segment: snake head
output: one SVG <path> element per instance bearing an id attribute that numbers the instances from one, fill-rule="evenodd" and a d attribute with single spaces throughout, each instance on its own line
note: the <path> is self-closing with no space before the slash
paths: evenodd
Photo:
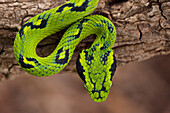
<path id="1" fill-rule="evenodd" d="M 97 52 L 93 52 L 92 54 L 87 50 L 83 50 L 79 55 L 77 61 L 77 65 L 76 65 L 78 73 L 80 77 L 83 81 L 85 85 L 84 85 L 92 99 L 96 102 L 102 102 L 106 100 L 108 96 L 110 89 L 112 85 L 112 78 L 115 72 L 116 68 L 116 60 L 112 50 L 100 53 L 99 51 Z"/>

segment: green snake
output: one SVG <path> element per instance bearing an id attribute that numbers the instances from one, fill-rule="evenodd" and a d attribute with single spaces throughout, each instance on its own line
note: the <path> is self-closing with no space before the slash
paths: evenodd
<path id="1" fill-rule="evenodd" d="M 111 49 L 116 39 L 116 30 L 112 22 L 108 19 L 100 15 L 89 15 L 94 11 L 98 4 L 99 0 L 71 0 L 55 8 L 48 10 L 37 15 L 28 20 L 21 28 L 17 34 L 14 43 L 14 54 L 17 61 L 22 68 L 27 72 L 33 75 L 42 77 L 51 75 L 55 74 L 63 69 L 69 62 L 77 45 L 78 45 L 81 40 L 92 34 L 96 34 L 96 38 L 92 45 L 89 49 L 84 49 L 79 55 L 76 64 L 77 71 L 80 77 L 84 83 L 87 90 L 92 99 L 96 102 L 100 102 L 105 101 L 108 96 L 112 83 L 112 79 L 116 69 L 116 61 L 113 50 Z M 36 48 L 39 42 L 49 35 L 53 34 L 62 30 L 67 28 L 59 43 L 53 52 L 49 56 L 45 57 L 41 57 L 36 54 Z"/>

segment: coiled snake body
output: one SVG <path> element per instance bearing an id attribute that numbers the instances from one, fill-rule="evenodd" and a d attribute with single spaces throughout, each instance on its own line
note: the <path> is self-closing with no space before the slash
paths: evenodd
<path id="1" fill-rule="evenodd" d="M 96 34 L 96 39 L 90 48 L 82 51 L 79 55 L 77 61 L 77 70 L 80 77 L 83 81 L 92 99 L 96 102 L 100 102 L 105 101 L 109 93 L 112 82 L 112 78 L 116 69 L 116 60 L 112 49 L 111 48 L 115 42 L 116 38 L 116 31 L 114 26 L 110 20 L 102 16 L 96 15 L 86 16 L 93 12 L 97 5 L 99 0 L 71 0 L 58 7 L 49 10 L 39 14 L 27 21 L 22 27 L 17 34 L 14 43 L 14 53 L 15 57 L 19 64 L 24 70 L 33 75 L 38 76 L 49 76 L 55 74 L 63 69 L 67 65 L 71 58 L 75 49 L 76 45 L 83 39 L 88 36 L 92 34 Z M 68 27 L 69 27 L 63 36 L 56 48 L 49 56 L 45 57 L 41 57 L 36 54 L 36 47 L 41 40 L 50 35 L 60 31 Z"/>

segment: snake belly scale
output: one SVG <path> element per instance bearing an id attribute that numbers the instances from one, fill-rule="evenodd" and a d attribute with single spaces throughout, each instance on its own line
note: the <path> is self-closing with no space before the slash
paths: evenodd
<path id="1" fill-rule="evenodd" d="M 112 79 L 116 69 L 116 61 L 113 50 L 111 49 L 116 39 L 116 30 L 114 26 L 110 20 L 105 17 L 99 15 L 95 15 L 87 16 L 92 13 L 97 6 L 99 0 L 70 0 L 64 4 L 55 8 L 49 10 L 41 13 L 28 20 L 21 28 L 17 34 L 14 43 L 14 54 L 17 61 L 22 68 L 27 72 L 33 75 L 38 76 L 49 76 L 55 74 L 63 69 L 69 62 L 72 56 L 76 46 L 82 40 L 88 36 L 92 34 L 96 34 L 96 38 L 92 45 L 89 49 L 82 50 L 78 57 L 76 65 L 78 74 L 84 83 L 87 90 L 92 99 L 96 102 L 100 102 L 105 101 L 109 93 L 112 83 Z M 53 52 L 49 56 L 45 57 L 41 57 L 36 54 L 36 48 L 38 43 L 46 37 L 67 28 L 68 28 L 61 39 L 59 43 Z"/>

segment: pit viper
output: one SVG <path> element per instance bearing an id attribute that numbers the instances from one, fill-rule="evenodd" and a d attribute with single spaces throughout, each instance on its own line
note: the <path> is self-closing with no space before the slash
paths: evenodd
<path id="1" fill-rule="evenodd" d="M 22 68 L 22 69 L 31 74 L 37 76 L 42 76 L 40 77 L 49 76 L 55 74 L 63 69 L 69 62 L 72 56 L 76 46 L 83 39 L 92 34 L 97 35 L 95 40 L 89 49 L 82 50 L 78 57 L 76 64 L 77 71 L 80 77 L 84 83 L 85 87 L 92 99 L 96 102 L 100 102 L 105 101 L 108 96 L 112 83 L 112 79 L 116 69 L 116 59 L 113 50 L 111 49 L 116 39 L 116 30 L 112 22 L 107 18 L 100 15 L 90 15 L 94 10 L 97 6 L 99 0 L 71 0 L 57 7 L 43 12 L 33 17 L 26 22 L 21 28 L 17 34 L 14 43 L 14 54 L 17 61 Z M 53 34 L 62 30 L 67 28 L 59 43 L 53 52 L 49 56 L 43 57 L 38 56 L 36 52 L 36 48 L 39 42 L 49 35 Z"/>

